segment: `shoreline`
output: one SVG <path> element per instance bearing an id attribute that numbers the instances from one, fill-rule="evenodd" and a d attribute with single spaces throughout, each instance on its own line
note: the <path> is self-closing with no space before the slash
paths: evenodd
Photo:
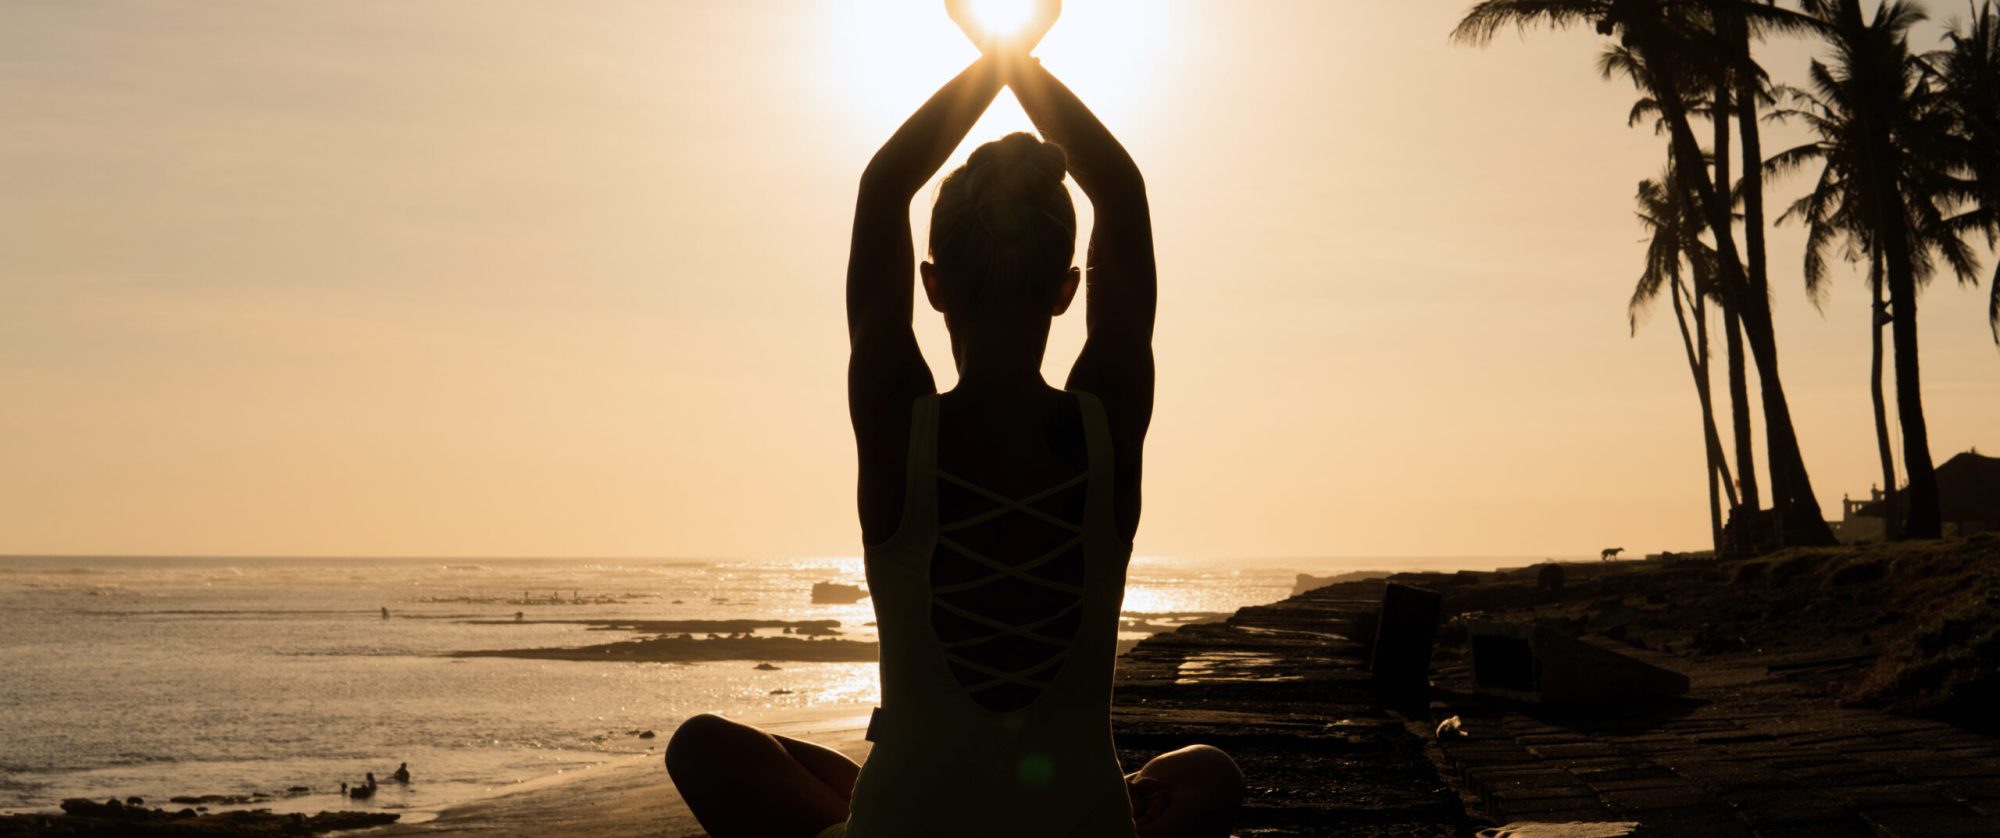
<path id="1" fill-rule="evenodd" d="M 704 834 L 675 791 L 663 767 L 661 754 L 620 756 L 594 766 L 522 781 L 489 796 L 444 806 L 425 820 L 400 822 L 358 833 L 373 836 L 506 834 L 543 835 L 588 831 L 592 838 L 631 838 L 663 836 L 701 838 Z M 775 733 L 811 741 L 837 750 L 860 763 L 873 745 L 863 738 L 873 705 L 835 704 L 746 714 L 735 718 Z"/>

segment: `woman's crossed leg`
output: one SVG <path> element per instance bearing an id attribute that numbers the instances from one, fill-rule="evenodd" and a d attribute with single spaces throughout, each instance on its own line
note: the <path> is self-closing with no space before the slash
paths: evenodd
<path id="1" fill-rule="evenodd" d="M 705 713 L 688 720 L 677 729 L 667 745 L 666 766 L 677 788 L 701 825 L 713 838 L 812 838 L 848 817 L 849 802 L 859 766 L 837 751 Z M 1227 835 L 1244 793 L 1244 780 L 1234 761 L 1218 748 L 1196 745 L 1157 756 L 1126 778 L 1140 838 L 1220 838 Z"/>
<path id="2" fill-rule="evenodd" d="M 847 820 L 851 792 L 860 767 L 840 753 L 815 744 L 770 733 L 711 714 L 701 714 L 684 722 L 668 741 L 665 758 L 667 771 L 696 819 L 713 838 L 813 838 L 829 826 Z"/>

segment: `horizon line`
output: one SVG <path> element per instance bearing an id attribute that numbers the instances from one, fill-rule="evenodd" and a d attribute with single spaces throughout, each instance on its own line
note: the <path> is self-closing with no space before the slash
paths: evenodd
<path id="1" fill-rule="evenodd" d="M 286 554 L 264 553 L 247 554 L 153 553 L 0 553 L 0 559 L 225 559 L 269 560 L 274 559 L 354 559 L 452 561 L 518 561 L 541 560 L 576 561 L 652 561 L 685 562 L 775 561 L 825 559 L 862 559 L 863 555 L 773 556 L 742 556 L 708 557 L 694 556 L 482 555 L 316 554 Z M 1236 561 L 1374 560 L 1379 561 L 1441 559 L 1513 559 L 1596 558 L 1587 553 L 1523 553 L 1519 554 L 1432 554 L 1364 555 L 1316 554 L 1281 556 L 1207 556 L 1135 554 L 1134 558 L 1173 560 Z M 1696 550 L 1662 552 L 1702 552 Z"/>

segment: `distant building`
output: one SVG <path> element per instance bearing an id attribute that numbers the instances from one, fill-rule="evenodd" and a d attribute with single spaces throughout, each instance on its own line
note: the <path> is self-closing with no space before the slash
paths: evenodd
<path id="1" fill-rule="evenodd" d="M 1885 540 L 1886 520 L 1880 510 L 1886 493 L 1878 486 L 1871 486 L 1869 500 L 1857 500 L 1845 495 L 1842 500 L 1843 515 L 1840 521 L 1830 523 L 1838 540 L 1846 544 L 1880 542 Z"/>
<path id="2" fill-rule="evenodd" d="M 1984 456 L 1974 450 L 1958 454 L 1935 469 L 1939 490 L 1943 535 L 1964 536 L 1984 532 L 2000 532 L 2000 458 Z M 1843 543 L 1883 541 L 1888 508 L 1901 492 L 1887 493 L 1873 488 L 1868 501 L 1843 498 L 1843 519 L 1835 526 L 1836 534 Z"/>

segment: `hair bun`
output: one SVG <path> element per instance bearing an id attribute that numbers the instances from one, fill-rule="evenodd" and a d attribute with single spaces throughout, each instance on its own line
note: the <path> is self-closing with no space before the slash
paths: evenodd
<path id="1" fill-rule="evenodd" d="M 1022 198 L 1044 194 L 1046 190 L 1059 189 L 1066 174 L 1067 158 L 1061 146 L 1046 142 L 1027 132 L 1017 132 L 980 147 L 969 158 L 966 168 L 971 180 L 969 190 L 980 198 L 974 203 L 1011 198 Z"/>
<path id="2" fill-rule="evenodd" d="M 953 277 L 944 288 L 959 306 L 984 304 L 975 301 L 1024 294 L 1035 302 L 1034 307 L 1046 312 L 1074 258 L 1076 233 L 1075 207 L 1063 181 L 1067 173 L 1067 157 L 1062 148 L 1023 131 L 977 147 L 964 166 L 948 174 L 941 184 L 933 208 L 929 241 L 932 258 Z"/>

